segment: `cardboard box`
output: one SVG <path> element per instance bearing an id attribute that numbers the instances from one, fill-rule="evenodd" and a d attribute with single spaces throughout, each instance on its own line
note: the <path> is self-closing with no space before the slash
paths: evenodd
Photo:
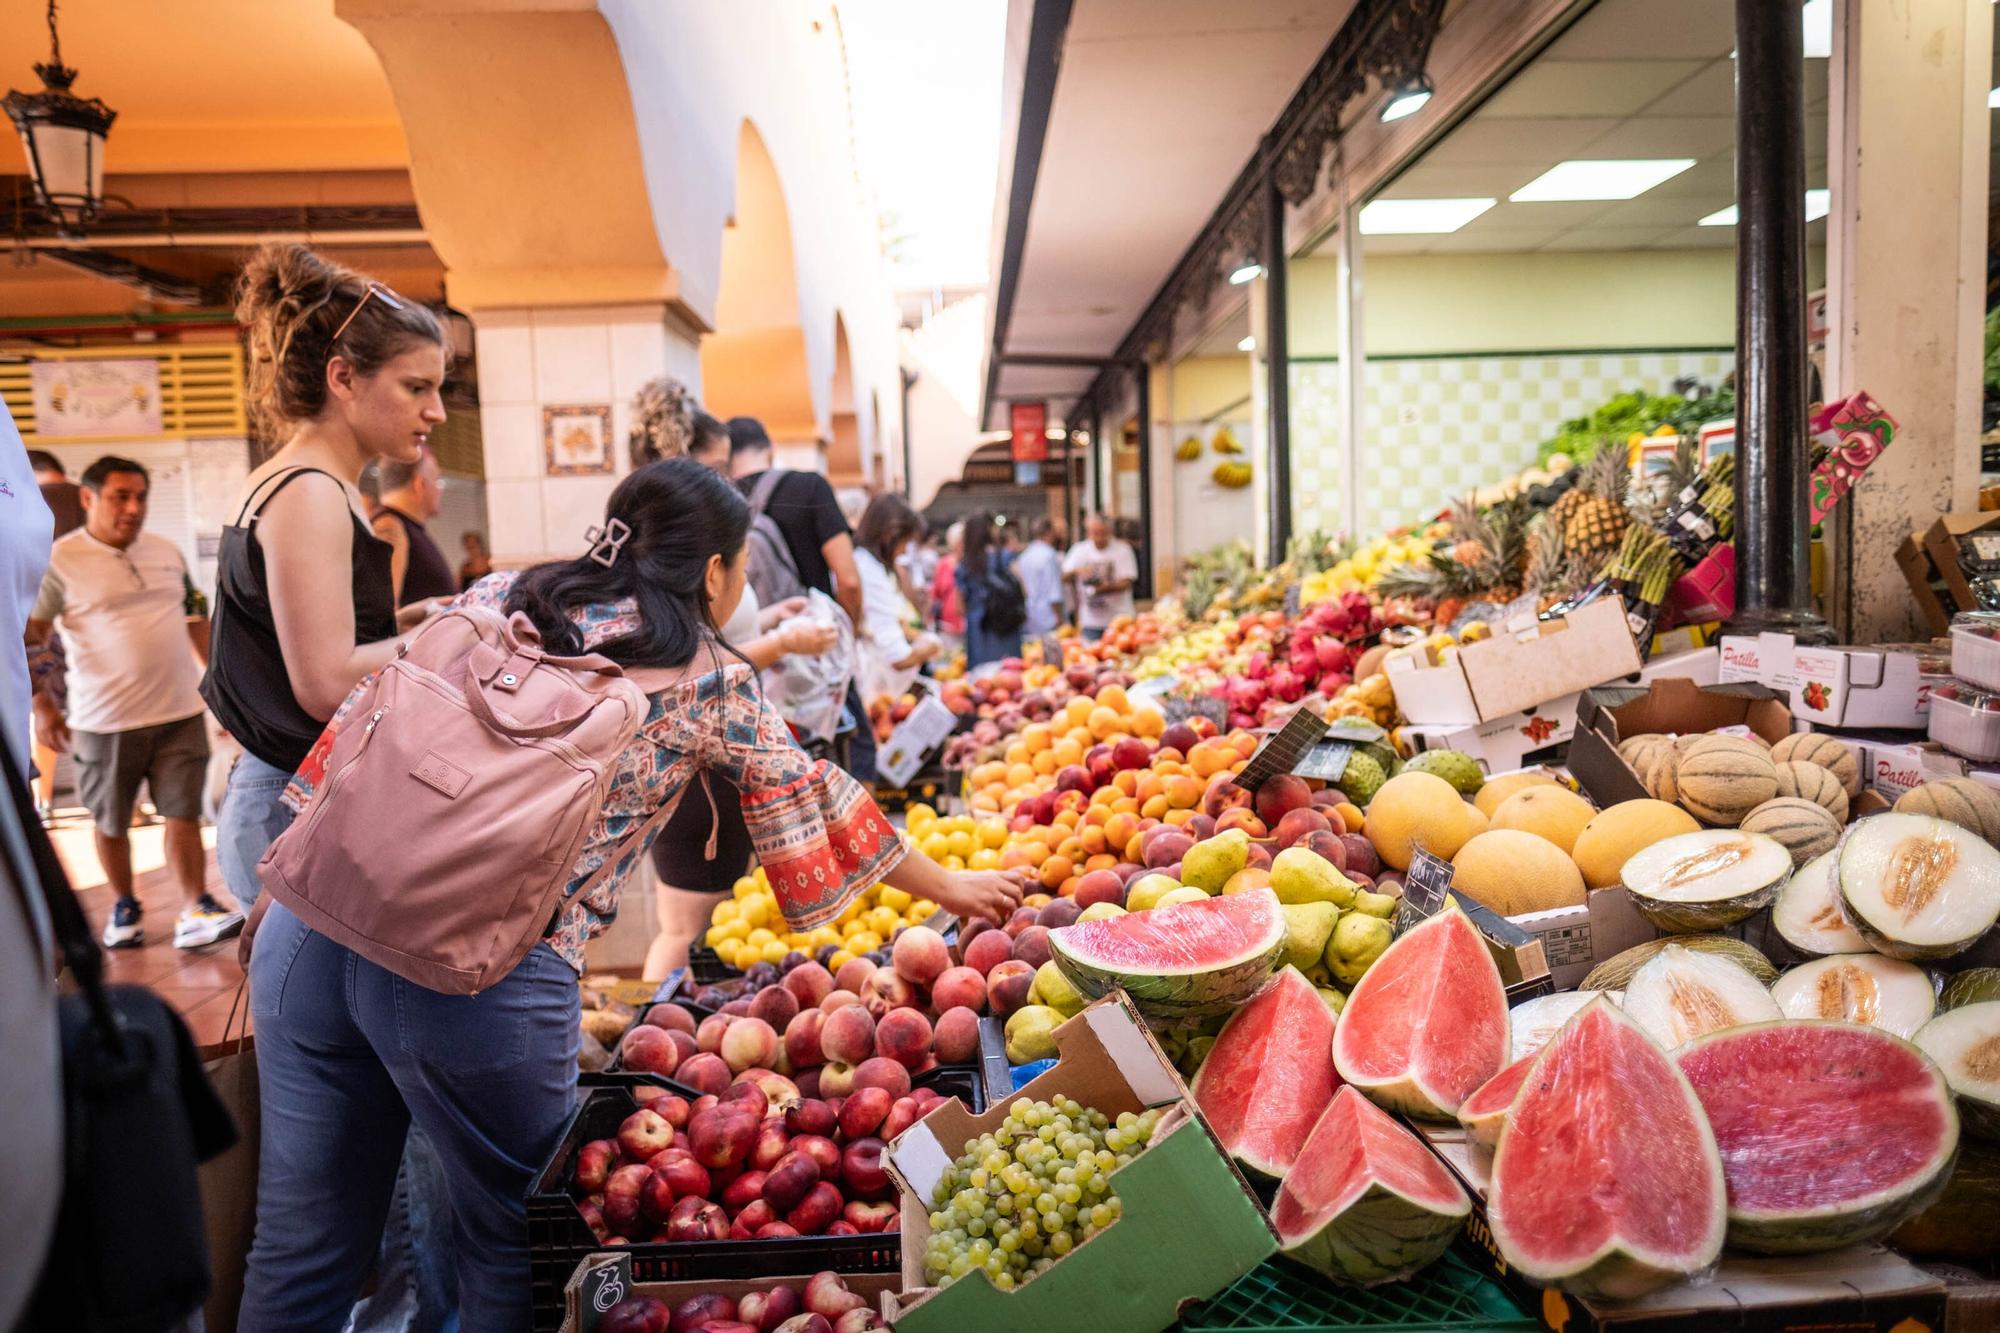
<path id="1" fill-rule="evenodd" d="M 1951 617 L 1961 608 L 1950 591 L 1944 587 L 1924 548 L 1922 531 L 1915 531 L 1901 541 L 1895 553 L 1895 560 L 1931 633 L 1935 635 L 1942 635 L 1948 632 Z"/>
<path id="2" fill-rule="evenodd" d="M 1123 1215 L 1040 1275 L 1009 1293 L 996 1289 L 982 1271 L 943 1288 L 927 1288 L 923 1269 L 931 1191 L 969 1140 L 997 1127 L 1009 1114 L 1005 1103 L 975 1117 L 956 1102 L 946 1103 L 893 1141 L 885 1158 L 902 1198 L 903 1294 L 887 1313 L 900 1333 L 960 1333 L 975 1329 L 1032 1330 L 1036 1333 L 1144 1333 L 1172 1326 L 1181 1303 L 1218 1294 L 1275 1252 L 1278 1240 L 1255 1196 L 1205 1124 L 1180 1078 L 1122 994 L 1096 1002 L 1056 1030 L 1059 1063 L 1021 1089 L 1020 1095 L 1038 1101 L 1064 1094 L 1109 1116 L 1167 1105 L 1149 1146 L 1111 1178 Z"/>
<path id="3" fill-rule="evenodd" d="M 1540 942 L 1554 990 L 1574 990 L 1595 966 L 1630 948 L 1656 938 L 1662 932 L 1639 913 L 1628 892 L 1621 885 L 1589 892 L 1584 904 L 1517 916 L 1507 919 Z"/>
<path id="4" fill-rule="evenodd" d="M 594 1333 L 603 1314 L 624 1298 L 652 1296 L 671 1308 L 696 1295 L 721 1294 L 735 1301 L 751 1293 L 786 1285 L 803 1289 L 812 1275 L 761 1279 L 701 1279 L 665 1282 L 633 1282 L 630 1272 L 630 1255 L 610 1251 L 591 1255 L 580 1264 L 564 1291 L 565 1312 L 559 1333 Z M 871 1307 L 884 1308 L 884 1299 L 902 1288 L 898 1274 L 842 1274 L 842 1280 L 853 1293 L 867 1298 Z"/>
<path id="5" fill-rule="evenodd" d="M 1641 670 L 1641 661 L 1619 599 L 1606 597 L 1558 621 L 1532 622 L 1520 630 L 1497 633 L 1493 638 L 1457 647 L 1452 660 L 1431 668 L 1410 657 L 1391 658 L 1388 674 L 1400 711 L 1410 722 L 1425 725 L 1453 724 L 1465 727 L 1540 708 L 1551 701 Z"/>
<path id="6" fill-rule="evenodd" d="M 956 726 L 956 716 L 933 694 L 926 692 L 903 721 L 897 724 L 878 752 L 877 770 L 885 780 L 896 786 L 905 786 L 916 776 L 929 756 L 949 738 Z M 869 725 L 864 718 L 861 725 Z"/>
<path id="7" fill-rule="evenodd" d="M 1949 675 L 1945 651 L 1927 644 L 1819 647 L 1798 645 L 1790 634 L 1766 633 L 1755 636 L 1725 636 L 1722 640 L 1722 681 L 1755 682 L 1790 695 L 1793 715 L 1818 727 L 1923 729 L 1928 726 L 1930 689 Z M 1926 672 L 1927 664 L 1940 669 Z"/>
<path id="8" fill-rule="evenodd" d="M 1828 1253 L 1756 1258 L 1726 1252 L 1714 1273 L 1700 1280 L 1679 1282 L 1631 1302 L 1595 1302 L 1532 1284 L 1500 1254 L 1488 1220 L 1485 1199 L 1491 1155 L 1469 1143 L 1462 1129 L 1420 1126 L 1425 1139 L 1468 1191 L 1474 1210 L 1458 1242 L 1462 1254 L 1500 1283 L 1523 1309 L 1536 1314 L 1553 1333 L 1592 1333 L 1596 1330 L 1641 1333 L 1670 1329 L 1728 1329 L 1738 1333 L 1901 1333 L 1944 1328 L 1945 1283 L 1878 1245 L 1860 1245 Z"/>
<path id="9" fill-rule="evenodd" d="M 1791 635 L 1769 632 L 1758 635 L 1725 635 L 1718 641 L 1721 656 L 1718 683 L 1754 683 L 1789 694 L 1796 684 L 1792 666 L 1797 644 Z"/>
<path id="10" fill-rule="evenodd" d="M 1940 514 L 1923 534 L 1922 548 L 1937 576 L 1959 610 L 1979 606 L 1979 602 L 1959 563 L 1960 542 L 1974 534 L 2000 528 L 2000 512 L 1968 512 Z"/>
<path id="11" fill-rule="evenodd" d="M 1445 749 L 1460 751 L 1472 757 L 1490 775 L 1559 760 L 1574 732 L 1579 695 L 1570 693 L 1529 711 L 1509 714 L 1490 721 L 1466 725 L 1409 725 L 1401 733 L 1417 751 Z"/>
<path id="12" fill-rule="evenodd" d="M 1579 705 L 1576 731 L 1570 745 L 1568 767 L 1599 808 L 1649 795 L 1640 779 L 1616 752 L 1619 741 L 1640 734 L 1690 734 L 1732 727 L 1745 728 L 1774 743 L 1795 729 L 1786 699 L 1770 688 L 1752 683 L 1721 684 L 1703 687 L 1681 677 L 1654 681 L 1646 688 L 1608 687 L 1585 692 Z"/>

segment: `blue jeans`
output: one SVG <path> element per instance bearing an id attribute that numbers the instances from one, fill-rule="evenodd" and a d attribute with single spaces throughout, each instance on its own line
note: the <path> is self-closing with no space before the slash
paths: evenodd
<path id="1" fill-rule="evenodd" d="M 524 1329 L 531 1323 L 524 1196 L 559 1137 L 574 1106 L 580 1026 L 576 973 L 545 944 L 537 946 L 506 979 L 475 996 L 447 996 L 406 981 L 309 929 L 280 904 L 272 904 L 258 934 L 249 974 L 263 1115 L 257 1218 L 239 1324 L 241 1332 L 340 1330 L 377 1254 L 409 1125 L 420 1127 L 442 1163 L 452 1217 L 461 1325 L 469 1333 Z"/>
<path id="2" fill-rule="evenodd" d="M 225 795 L 216 814 L 216 846 L 219 871 L 232 897 L 247 917 L 262 889 L 256 867 L 272 843 L 293 822 L 293 812 L 278 801 L 292 775 L 245 751 L 239 756 L 231 770 Z"/>

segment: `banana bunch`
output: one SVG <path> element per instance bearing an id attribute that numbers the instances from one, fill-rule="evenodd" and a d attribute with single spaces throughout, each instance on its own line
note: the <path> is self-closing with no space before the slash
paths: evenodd
<path id="1" fill-rule="evenodd" d="M 1212 473 L 1213 481 L 1222 486 L 1234 489 L 1246 487 L 1252 482 L 1253 470 L 1250 463 L 1226 459 L 1216 465 Z"/>
<path id="2" fill-rule="evenodd" d="M 1243 447 L 1228 426 L 1224 425 L 1218 428 L 1211 441 L 1211 447 L 1216 453 L 1224 455 L 1238 455 L 1244 452 Z"/>
<path id="3" fill-rule="evenodd" d="M 1186 462 L 1198 460 L 1204 448 L 1203 443 L 1199 437 L 1191 435 L 1180 442 L 1175 451 L 1175 457 L 1180 461 Z"/>

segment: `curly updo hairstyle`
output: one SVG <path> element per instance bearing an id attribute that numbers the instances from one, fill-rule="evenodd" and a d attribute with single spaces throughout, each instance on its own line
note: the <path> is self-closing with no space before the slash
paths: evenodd
<path id="1" fill-rule="evenodd" d="M 249 358 L 247 393 L 254 424 L 265 441 L 279 442 L 288 427 L 316 418 L 327 404 L 326 366 L 337 355 L 347 360 L 359 375 L 370 375 L 415 344 L 446 345 L 445 333 L 435 313 L 417 301 L 400 296 L 368 298 L 372 280 L 297 243 L 267 243 L 246 263 L 237 287 L 236 319 L 248 330 Z"/>

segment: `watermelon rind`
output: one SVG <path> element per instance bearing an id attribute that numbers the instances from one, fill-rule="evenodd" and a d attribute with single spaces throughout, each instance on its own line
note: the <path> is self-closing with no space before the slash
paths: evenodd
<path id="1" fill-rule="evenodd" d="M 1452 1121 L 1459 1103 L 1508 1063 L 1510 1041 L 1504 984 L 1479 931 L 1455 905 L 1427 919 L 1394 940 L 1351 991 L 1334 1035 L 1334 1063 L 1339 1076 L 1384 1108 L 1420 1119 Z M 1469 973 L 1453 981 L 1441 963 L 1453 958 Z M 1419 1026 L 1429 1039 L 1419 1040 Z"/>
<path id="2" fill-rule="evenodd" d="M 1959 1122 L 1945 1076 L 1920 1048 L 1885 1030 L 1841 1021 L 1780 1019 L 1717 1032 L 1688 1043 L 1674 1055 L 1702 1103 L 1722 1155 L 1726 1177 L 1735 1172 L 1729 1199 L 1728 1243 L 1736 1248 L 1769 1255 L 1821 1252 L 1879 1239 L 1938 1199 L 1948 1181 L 1958 1148 Z M 1935 1104 L 1937 1132 L 1929 1150 L 1896 1180 L 1843 1199 L 1838 1169 L 1815 1151 L 1850 1152 L 1881 1170 L 1889 1153 L 1906 1150 L 1919 1133 L 1905 1102 L 1870 1135 L 1841 1110 L 1865 1104 L 1860 1080 L 1891 1077 L 1899 1066 L 1913 1077 L 1912 1095 Z M 1792 1208 L 1757 1208 L 1740 1199 L 1745 1174 L 1761 1170 L 1793 1172 L 1795 1188 L 1816 1202 Z M 1819 1107 L 1792 1107 L 1790 1098 L 1813 1083 L 1790 1068 L 1789 1051 L 1815 1052 L 1837 1083 Z M 1771 1099 L 1767 1113 L 1733 1117 L 1726 1106 L 1732 1072 L 1738 1096 Z"/>
<path id="3" fill-rule="evenodd" d="M 1281 1188 L 1271 1214 L 1284 1254 L 1342 1283 L 1367 1286 L 1406 1279 L 1436 1260 L 1450 1245 L 1470 1214 L 1470 1201 L 1463 1188 L 1424 1143 L 1351 1088 L 1341 1088 L 1319 1119 Z M 1355 1169 L 1332 1198 L 1309 1204 L 1303 1196 L 1311 1190 L 1313 1168 L 1334 1161 L 1346 1163 Z"/>
<path id="4" fill-rule="evenodd" d="M 1122 988 L 1151 1026 L 1232 1012 L 1264 986 L 1282 959 L 1287 923 L 1275 892 L 1259 890 L 1059 928 L 1049 934 L 1050 955 L 1060 971 L 1083 996 L 1094 1000 Z M 1221 916 L 1243 939 L 1224 956 L 1194 957 L 1212 914 Z M 1142 933 L 1155 950 L 1143 963 L 1114 964 L 1102 950 L 1122 937 L 1140 938 Z"/>
<path id="5" fill-rule="evenodd" d="M 1586 1007 L 1536 1056 L 1495 1152 L 1488 1205 L 1493 1239 L 1506 1261 L 1528 1279 L 1589 1299 L 1629 1300 L 1709 1269 L 1720 1256 L 1726 1230 L 1726 1194 L 1723 1166 L 1712 1131 L 1690 1084 L 1670 1057 L 1620 1008 L 1601 997 Z M 1664 1099 L 1621 1113 L 1608 1094 L 1639 1095 L 1624 1078 L 1609 1073 L 1595 1083 L 1583 1077 L 1586 1058 L 1612 1059 L 1614 1043 L 1623 1043 L 1623 1053 L 1658 1062 L 1652 1071 L 1665 1086 Z M 1602 1206 L 1609 1195 L 1618 1195 L 1633 1223 L 1617 1226 L 1588 1250 L 1563 1253 L 1565 1243 L 1573 1246 L 1579 1219 L 1573 1210 L 1536 1218 L 1532 1208 L 1571 1210 Z M 1652 1183 L 1619 1175 L 1593 1181 L 1590 1170 L 1610 1163 L 1610 1136 L 1633 1136 L 1625 1145 L 1636 1160 L 1653 1162 L 1662 1174 Z M 1635 1226 L 1674 1218 L 1699 1231 L 1684 1238 L 1677 1250 L 1646 1244 L 1628 1234 Z M 1685 1201 L 1662 1196 L 1676 1186 L 1689 1192 Z M 1513 1166 L 1523 1161 L 1523 1184 L 1515 1187 Z M 1525 1202 L 1515 1199 L 1516 1189 L 1542 1194 Z M 1670 1138 L 1683 1138 L 1686 1152 L 1675 1152 Z M 1533 1234 L 1538 1223 L 1547 1223 L 1540 1238 Z"/>
<path id="6" fill-rule="evenodd" d="M 1476 1090 L 1458 1109 L 1457 1118 L 1472 1142 L 1489 1150 L 1496 1148 L 1514 1101 L 1532 1068 L 1537 1050 L 1513 1062 Z"/>
<path id="7" fill-rule="evenodd" d="M 1331 1060 L 1334 1017 L 1309 979 L 1289 965 L 1223 1025 L 1192 1083 L 1192 1093 L 1220 1143 L 1240 1165 L 1261 1176 L 1278 1179 L 1290 1166 L 1335 1093 L 1338 1081 Z"/>
<path id="8" fill-rule="evenodd" d="M 1658 928 L 1675 933 L 1710 932 L 1742 921 L 1769 904 L 1794 868 L 1792 853 L 1781 843 L 1765 834 L 1722 828 L 1676 835 L 1651 845 L 1626 860 L 1620 877 L 1638 911 Z"/>
<path id="9" fill-rule="evenodd" d="M 1966 1131 L 1986 1140 L 2000 1140 L 2000 1000 L 1963 1004 L 1931 1019 L 1914 1036 L 1915 1045 L 1940 1065 L 1943 1077 L 1956 1097 Z"/>
<path id="10" fill-rule="evenodd" d="M 1837 851 L 1841 913 L 1874 951 L 1900 960 L 1921 961 L 1948 957 L 1968 949 L 2000 919 L 2000 852 L 1976 833 L 1932 816 L 1892 813 L 1874 815 L 1852 826 Z"/>

